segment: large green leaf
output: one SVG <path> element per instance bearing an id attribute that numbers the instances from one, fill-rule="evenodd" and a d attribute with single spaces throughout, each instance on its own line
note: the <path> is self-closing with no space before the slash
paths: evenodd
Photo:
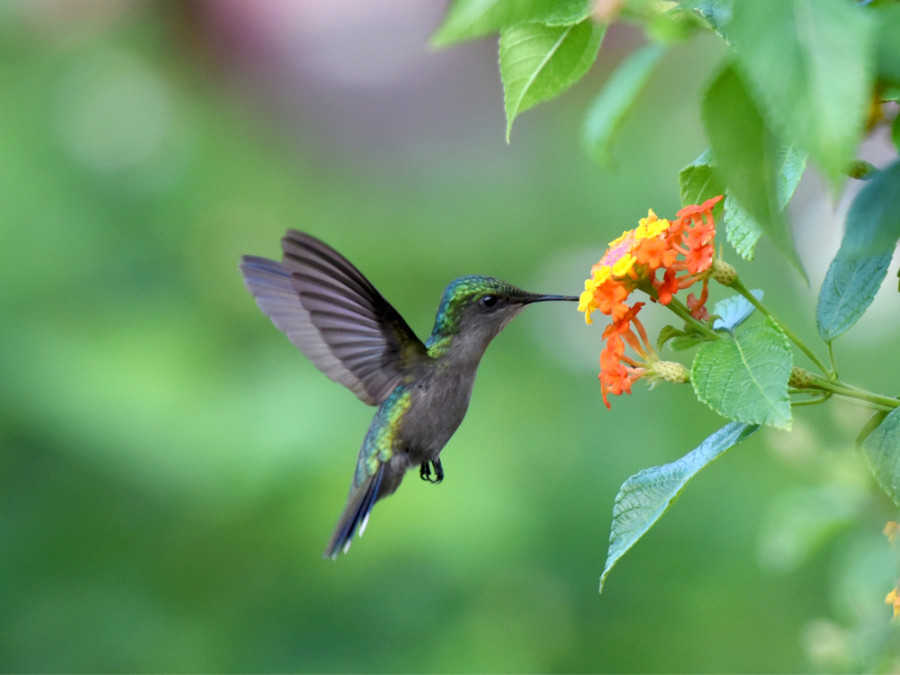
<path id="1" fill-rule="evenodd" d="M 431 39 L 434 46 L 441 46 L 485 36 L 516 24 L 531 21 L 540 21 L 551 24 L 576 23 L 589 16 L 591 2 L 587 0 L 454 0 L 449 6 L 443 22 Z"/>
<path id="2" fill-rule="evenodd" d="M 600 584 L 601 592 L 607 576 L 616 563 L 661 517 L 679 495 L 688 481 L 704 467 L 756 431 L 759 426 L 732 422 L 708 437 L 700 446 L 676 461 L 666 465 L 645 469 L 627 479 L 621 487 L 615 501 L 608 553 Z"/>
<path id="3" fill-rule="evenodd" d="M 588 110 L 582 134 L 583 143 L 588 152 L 598 163 L 605 164 L 610 161 L 610 148 L 613 139 L 627 113 L 633 106 L 638 96 L 645 86 L 656 66 L 667 50 L 662 44 L 651 43 L 633 53 L 620 64 Z"/>
<path id="4" fill-rule="evenodd" d="M 890 4 L 873 8 L 878 29 L 877 54 L 877 68 L 879 76 L 896 84 L 900 84 L 900 5 Z"/>
<path id="5" fill-rule="evenodd" d="M 856 257 L 842 254 L 840 250 L 829 267 L 820 292 L 816 316 L 817 326 L 821 337 L 827 341 L 832 341 L 854 325 L 869 307 L 886 275 L 892 257 L 892 253 Z"/>
<path id="6" fill-rule="evenodd" d="M 680 197 L 682 206 L 700 204 L 713 197 L 724 194 L 725 190 L 714 170 L 711 150 L 707 149 L 693 162 L 682 169 L 679 173 L 679 179 Z"/>
<path id="7" fill-rule="evenodd" d="M 782 429 L 791 429 L 791 410 L 787 387 L 792 365 L 792 356 L 788 340 L 774 321 L 767 318 L 765 323 L 749 327 L 721 340 L 704 343 L 698 350 L 693 363 L 691 381 L 697 398 L 725 417 L 736 421 L 768 425 Z"/>
<path id="8" fill-rule="evenodd" d="M 548 25 L 544 23 L 524 23 L 502 30 L 500 38 L 499 63 L 503 82 L 507 127 L 506 137 L 508 142 L 513 121 L 519 114 L 543 101 L 556 97 L 571 86 L 586 73 L 596 58 L 606 27 L 587 19 L 574 25 Z"/>
<path id="9" fill-rule="evenodd" d="M 793 239 L 779 204 L 778 185 L 784 154 L 781 144 L 770 131 L 738 72 L 730 65 L 721 70 L 707 89 L 702 102 L 703 121 L 716 163 L 716 171 L 731 194 L 768 235 L 787 258 L 803 273 L 802 266 L 793 244 Z"/>
<path id="10" fill-rule="evenodd" d="M 683 0 L 679 3 L 682 8 L 694 11 L 706 21 L 708 26 L 727 39 L 726 29 L 732 13 L 732 9 L 733 0 Z"/>
<path id="11" fill-rule="evenodd" d="M 732 247 L 746 260 L 753 259 L 756 244 L 763 233 L 763 229 L 731 193 L 726 191 L 724 224 L 727 238 Z M 776 159 L 776 197 L 778 208 L 784 211 L 795 191 L 806 168 L 807 156 L 794 145 L 781 145 L 778 149 Z"/>
<path id="12" fill-rule="evenodd" d="M 715 164 L 711 150 L 707 149 L 691 164 L 683 168 L 679 174 L 679 184 L 682 205 L 698 204 L 719 194 L 725 194 L 723 222 L 727 239 L 739 255 L 748 260 L 752 260 L 756 243 L 763 233 L 763 229 L 720 182 L 715 170 Z M 777 154 L 775 183 L 777 206 L 783 211 L 790 200 L 806 168 L 806 155 L 793 146 L 782 146 L 778 148 Z"/>
<path id="13" fill-rule="evenodd" d="M 896 242 L 900 236 L 900 160 L 871 178 L 854 200 L 847 214 L 845 235 L 840 248 L 828 270 L 819 295 L 816 320 L 819 332 L 824 340 L 831 341 L 853 326 L 869 307 L 886 275 Z"/>
<path id="14" fill-rule="evenodd" d="M 863 133 L 872 83 L 875 57 L 875 31 L 870 13 L 858 3 L 841 0 L 755 0 L 734 3 L 726 32 L 735 52 L 738 66 L 751 84 L 755 99 L 775 126 L 783 131 L 786 142 L 795 142 L 807 152 L 834 182 L 845 174 Z M 750 208 L 742 194 L 738 194 L 739 200 Z"/>
<path id="15" fill-rule="evenodd" d="M 882 488 L 899 507 L 900 505 L 900 409 L 896 409 L 887 415 L 878 427 L 868 435 L 862 443 L 862 449 L 876 479 Z"/>

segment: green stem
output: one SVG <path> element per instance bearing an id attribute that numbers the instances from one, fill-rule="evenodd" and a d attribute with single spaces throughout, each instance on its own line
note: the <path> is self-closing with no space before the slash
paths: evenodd
<path id="1" fill-rule="evenodd" d="M 826 345 L 828 353 L 829 360 L 831 365 L 831 373 L 836 379 L 838 376 L 838 370 L 836 361 L 833 350 L 833 341 L 826 341 Z"/>
<path id="2" fill-rule="evenodd" d="M 850 397 L 847 402 L 852 405 L 856 405 L 871 410 L 889 413 L 896 409 L 896 406 L 883 405 L 867 401 L 863 401 Z"/>
<path id="3" fill-rule="evenodd" d="M 824 373 L 831 372 L 819 358 L 785 325 L 774 316 L 743 284 L 739 279 L 735 279 L 731 286 L 735 290 L 744 297 L 759 311 L 765 316 L 773 320 L 793 343 Z"/>
<path id="4" fill-rule="evenodd" d="M 717 340 L 723 337 L 718 334 L 703 323 L 695 319 L 691 314 L 689 309 L 679 300 L 673 297 L 670 303 L 665 306 L 672 311 L 698 332 L 711 339 Z"/>
<path id="5" fill-rule="evenodd" d="M 797 407 L 806 406 L 817 405 L 826 401 L 830 397 L 823 393 L 824 394 L 817 395 L 813 398 L 806 400 L 800 401 L 796 401 L 791 403 L 792 407 Z"/>
<path id="6" fill-rule="evenodd" d="M 689 309 L 677 298 L 672 297 L 671 301 L 665 306 L 672 311 L 698 332 L 710 339 L 717 340 L 723 337 L 714 331 L 705 324 L 699 321 L 692 316 Z M 637 286 L 651 298 L 658 300 L 658 292 L 649 281 L 645 281 Z"/>
<path id="7" fill-rule="evenodd" d="M 885 396 L 859 388 L 841 381 L 820 376 L 806 372 L 808 384 L 805 388 L 829 392 L 845 397 L 867 402 L 873 406 L 883 410 L 892 410 L 900 408 L 900 399 Z"/>

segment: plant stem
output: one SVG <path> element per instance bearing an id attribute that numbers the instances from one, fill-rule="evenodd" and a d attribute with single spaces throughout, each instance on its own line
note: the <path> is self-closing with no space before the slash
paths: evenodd
<path id="1" fill-rule="evenodd" d="M 698 332 L 714 340 L 722 339 L 722 336 L 718 334 L 703 323 L 695 319 L 691 314 L 689 309 L 679 300 L 673 297 L 670 303 L 665 306 L 672 311 Z"/>
<path id="2" fill-rule="evenodd" d="M 845 397 L 864 401 L 879 409 L 886 410 L 892 410 L 900 408 L 900 399 L 885 396 L 859 388 L 836 379 L 823 377 L 806 372 L 808 384 L 805 388 L 828 392 Z"/>
<path id="3" fill-rule="evenodd" d="M 744 297 L 759 311 L 765 316 L 774 320 L 784 333 L 823 373 L 827 374 L 832 372 L 828 368 L 795 334 L 776 317 L 747 289 L 739 279 L 735 279 L 731 286 L 735 290 Z"/>
<path id="4" fill-rule="evenodd" d="M 806 406 L 817 405 L 826 401 L 829 397 L 827 394 L 823 393 L 807 400 L 797 401 L 791 403 L 792 407 L 797 407 Z M 797 393 L 806 393 L 801 390 Z"/>
<path id="5" fill-rule="evenodd" d="M 838 376 L 838 369 L 833 350 L 833 341 L 827 341 L 826 343 L 829 359 L 831 366 L 831 373 L 836 379 Z"/>

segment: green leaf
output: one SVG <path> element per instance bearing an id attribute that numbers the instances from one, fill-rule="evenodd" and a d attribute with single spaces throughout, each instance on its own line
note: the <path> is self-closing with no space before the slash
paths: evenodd
<path id="1" fill-rule="evenodd" d="M 862 450 L 862 445 L 865 440 L 884 420 L 888 414 L 888 411 L 880 410 L 872 414 L 872 415 L 860 431 L 855 441 L 856 450 Z"/>
<path id="2" fill-rule="evenodd" d="M 752 260 L 756 243 L 764 231 L 760 226 L 740 204 L 730 191 L 726 191 L 724 224 L 728 241 L 736 251 L 746 260 Z M 783 212 L 792 197 L 806 169 L 807 156 L 794 146 L 781 145 L 778 149 L 776 163 L 776 197 L 778 208 Z"/>
<path id="3" fill-rule="evenodd" d="M 807 155 L 796 146 L 781 144 L 778 149 L 776 159 L 776 197 L 778 206 L 782 211 L 787 207 L 806 169 L 807 161 Z"/>
<path id="4" fill-rule="evenodd" d="M 735 52 L 738 66 L 751 85 L 756 99 L 776 128 L 783 129 L 786 141 L 798 143 L 836 184 L 842 177 L 863 134 L 872 85 L 875 55 L 875 32 L 871 14 L 857 4 L 844 0 L 756 0 L 734 3 L 726 32 Z M 759 220 L 742 193 L 737 193 L 740 199 Z"/>
<path id="5" fill-rule="evenodd" d="M 725 193 L 724 187 L 719 181 L 714 170 L 711 151 L 707 149 L 692 163 L 684 167 L 679 173 L 679 183 L 681 203 L 683 207 L 688 205 L 701 204 L 711 198 Z"/>
<path id="6" fill-rule="evenodd" d="M 880 77 L 896 84 L 900 84 L 900 5 L 894 4 L 890 5 L 884 5 L 873 8 L 875 15 L 875 21 L 878 28 L 876 54 L 877 70 Z"/>
<path id="7" fill-rule="evenodd" d="M 707 149 L 691 164 L 682 169 L 679 175 L 679 181 L 682 205 L 697 204 L 719 194 L 725 194 L 723 222 L 727 239 L 732 246 L 744 259 L 752 260 L 756 243 L 763 233 L 762 229 L 734 197 L 719 181 L 715 169 L 715 164 L 711 150 Z M 776 199 L 779 208 L 783 211 L 790 200 L 806 168 L 806 155 L 793 146 L 780 145 L 776 155 Z"/>
<path id="8" fill-rule="evenodd" d="M 686 336 L 677 336 L 672 339 L 670 343 L 671 348 L 676 351 L 683 351 L 694 347 L 704 341 L 701 337 L 693 335 L 688 335 Z"/>
<path id="9" fill-rule="evenodd" d="M 693 338 L 693 336 L 686 332 L 671 325 L 665 325 L 660 330 L 657 339 L 656 347 L 658 351 L 662 350 L 665 344 L 671 340 L 681 338 Z"/>
<path id="10" fill-rule="evenodd" d="M 752 261 L 755 254 L 755 246 L 764 233 L 760 226 L 740 204 L 730 191 L 726 191 L 724 203 L 725 213 L 723 219 L 727 240 L 739 255 L 746 260 Z"/>
<path id="11" fill-rule="evenodd" d="M 894 144 L 896 150 L 900 151 L 900 114 L 894 120 L 891 126 L 891 137 Z"/>
<path id="12" fill-rule="evenodd" d="M 846 231 L 840 248 L 829 268 L 819 294 L 816 319 L 820 336 L 827 341 L 833 340 L 854 325 L 869 307 L 886 275 L 896 243 L 900 235 L 900 160 L 871 178 L 855 198 L 847 214 Z"/>
<path id="13" fill-rule="evenodd" d="M 620 64 L 589 108 L 582 133 L 582 141 L 587 151 L 597 163 L 608 164 L 610 160 L 610 148 L 614 137 L 627 113 L 632 109 L 638 96 L 645 86 L 656 66 L 666 51 L 663 45 L 656 43 L 651 43 L 633 53 Z"/>
<path id="14" fill-rule="evenodd" d="M 712 29 L 724 37 L 727 24 L 730 19 L 732 10 L 732 0 L 683 0 L 680 4 L 681 8 L 689 9 L 697 13 L 707 24 Z"/>
<path id="15" fill-rule="evenodd" d="M 628 0 L 619 18 L 623 22 L 636 18 L 643 26 L 647 39 L 669 45 L 685 41 L 702 31 L 708 31 L 710 25 L 697 13 L 684 7 L 663 5 L 656 0 Z"/>
<path id="16" fill-rule="evenodd" d="M 454 0 L 450 6 L 442 23 L 431 39 L 433 46 L 445 46 L 449 44 L 482 37 L 519 23 L 531 21 L 541 21 L 549 24 L 576 23 L 589 16 L 591 4 L 589 0 Z"/>
<path id="17" fill-rule="evenodd" d="M 691 381 L 697 398 L 725 417 L 736 421 L 768 425 L 781 429 L 791 429 L 791 410 L 787 387 L 792 365 L 792 356 L 789 343 L 784 334 L 772 319 L 767 319 L 765 323 L 747 328 L 733 336 L 701 345 L 693 361 Z"/>
<path id="18" fill-rule="evenodd" d="M 590 17 L 591 17 L 594 4 L 591 0 L 557 0 L 551 10 L 539 16 L 535 16 L 533 20 L 536 20 L 547 25 L 564 26 L 568 26 L 576 24 Z"/>
<path id="19" fill-rule="evenodd" d="M 615 501 L 608 554 L 600 582 L 601 593 L 606 578 L 615 564 L 657 521 L 668 509 L 679 495 L 689 480 L 703 468 L 756 431 L 759 426 L 732 422 L 708 437 L 700 446 L 676 461 L 662 466 L 645 469 L 627 479 L 621 487 Z"/>
<path id="20" fill-rule="evenodd" d="M 586 73 L 596 58 L 606 27 L 588 19 L 571 26 L 551 26 L 541 23 L 524 23 L 502 30 L 500 38 L 499 63 L 503 82 L 507 127 L 506 137 L 508 142 L 513 121 L 519 114 L 543 101 L 556 97 L 571 86 Z"/>
<path id="21" fill-rule="evenodd" d="M 829 267 L 819 295 L 816 319 L 818 330 L 823 340 L 832 341 L 854 325 L 869 307 L 886 275 L 892 257 L 890 253 L 874 256 L 855 257 L 842 254 L 840 250 Z"/>
<path id="22" fill-rule="evenodd" d="M 881 101 L 900 102 L 900 84 L 888 83 L 884 83 L 883 87 L 880 91 Z"/>
<path id="23" fill-rule="evenodd" d="M 702 103 L 702 113 L 704 124 L 716 161 L 716 170 L 722 182 L 794 266 L 804 275 L 801 262 L 794 248 L 792 235 L 783 216 L 778 197 L 778 176 L 784 163 L 782 146 L 770 131 L 747 90 L 741 77 L 733 67 L 727 66 L 717 75 L 705 93 Z"/>
<path id="24" fill-rule="evenodd" d="M 900 506 L 900 409 L 896 409 L 885 417 L 883 422 L 862 442 L 862 450 L 877 481 L 882 488 L 890 497 L 896 505 Z"/>

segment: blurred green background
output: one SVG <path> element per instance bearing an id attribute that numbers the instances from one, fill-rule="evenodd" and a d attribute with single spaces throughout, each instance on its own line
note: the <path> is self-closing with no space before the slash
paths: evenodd
<path id="1" fill-rule="evenodd" d="M 468 417 L 442 456 L 448 478 L 437 488 L 410 476 L 396 496 L 378 504 L 365 537 L 335 563 L 320 556 L 346 496 L 357 450 L 374 411 L 319 373 L 260 313 L 242 285 L 236 262 L 245 253 L 277 257 L 285 228 L 309 230 L 345 253 L 425 337 L 444 284 L 462 274 L 485 272 L 534 291 L 576 293 L 607 243 L 652 208 L 669 217 L 678 209 L 677 171 L 704 150 L 695 97 L 721 55 L 716 43 L 703 40 L 673 49 L 620 135 L 612 168 L 593 166 L 577 146 L 581 116 L 614 65 L 643 39 L 638 30 L 616 26 L 607 36 L 597 68 L 571 93 L 520 118 L 507 147 L 493 39 L 433 52 L 426 41 L 440 20 L 443 2 L 402 1 L 93 2 L 7 0 L 0 7 L 0 552 L 0 668 L 8 671 L 403 672 L 811 672 L 890 668 L 896 631 L 882 597 L 896 583 L 896 562 L 879 531 L 891 514 L 851 446 L 865 412 L 835 404 L 798 415 L 794 434 L 759 433 L 699 476 L 657 528 L 623 559 L 597 595 L 615 494 L 622 481 L 642 467 L 674 461 L 723 424 L 684 388 L 643 386 L 604 409 L 596 376 L 602 326 L 587 327 L 571 306 L 538 306 L 524 313 L 495 341 L 482 364 Z M 840 238 L 839 220 L 813 176 L 798 192 L 798 239 L 814 283 L 806 288 L 767 245 L 740 272 L 806 337 L 813 338 L 813 293 Z M 897 393 L 889 357 L 898 335 L 896 304 L 879 306 L 841 345 L 842 374 L 875 390 Z M 667 318 L 650 306 L 647 323 L 658 328 Z"/>

